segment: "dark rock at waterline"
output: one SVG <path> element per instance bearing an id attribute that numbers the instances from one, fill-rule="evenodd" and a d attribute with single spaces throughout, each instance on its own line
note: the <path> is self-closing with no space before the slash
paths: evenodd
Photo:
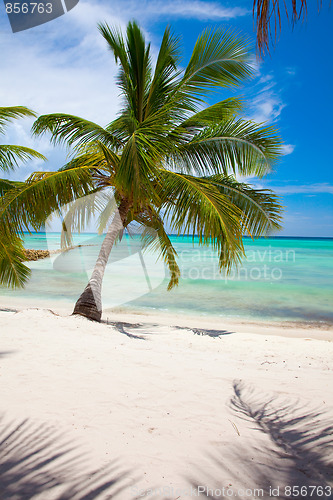
<path id="1" fill-rule="evenodd" d="M 24 261 L 35 261 L 49 257 L 52 253 L 53 254 L 65 253 L 71 250 L 78 248 L 90 246 L 96 246 L 94 245 L 85 245 L 79 244 L 62 249 L 54 250 L 50 251 L 46 250 L 24 249 L 24 252 L 25 256 Z"/>
<path id="2" fill-rule="evenodd" d="M 46 258 L 50 256 L 50 252 L 47 250 L 41 250 L 29 249 L 25 249 L 24 251 L 25 257 L 24 261 L 37 261 L 37 260 Z"/>

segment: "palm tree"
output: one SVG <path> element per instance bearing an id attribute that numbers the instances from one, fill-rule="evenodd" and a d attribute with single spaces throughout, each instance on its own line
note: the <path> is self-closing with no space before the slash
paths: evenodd
<path id="1" fill-rule="evenodd" d="M 28 278 L 30 271 L 22 262 L 24 258 L 24 252 L 22 240 L 9 230 L 9 226 L 0 222 L 0 283 L 5 283 L 11 286 L 23 286 L 24 281 Z M 0 170 L 7 173 L 13 170 L 18 166 L 19 162 L 25 162 L 31 159 L 36 158 L 45 160 L 44 156 L 30 148 L 14 145 L 0 144 Z M 31 110 L 22 106 L 15 106 L 13 107 L 0 107 L 0 134 L 4 134 L 6 127 L 12 120 L 24 117 L 36 117 L 36 114 Z M 24 183 L 12 181 L 5 179 L 0 179 L 0 194 L 1 200 L 10 190 L 19 188 Z"/>
<path id="2" fill-rule="evenodd" d="M 125 39 L 120 31 L 103 24 L 98 27 L 119 66 L 118 83 L 123 99 L 123 108 L 118 117 L 104 128 L 90 121 L 67 114 L 52 114 L 39 117 L 33 125 L 33 133 L 39 135 L 50 131 L 53 144 L 65 143 L 74 148 L 74 159 L 57 172 L 58 178 L 71 175 L 71 182 L 84 173 L 89 176 L 94 193 L 111 187 L 118 210 L 103 242 L 92 276 L 74 308 L 74 313 L 99 321 L 102 313 L 101 289 L 104 272 L 112 247 L 124 228 L 133 222 L 156 230 L 163 258 L 170 269 L 169 289 L 178 284 L 179 270 L 176 260 L 177 254 L 166 232 L 163 220 L 167 220 L 173 233 L 197 235 L 201 245 L 211 245 L 219 251 L 219 267 L 227 269 L 244 255 L 242 237 L 245 231 L 255 238 L 279 227 L 281 208 L 275 195 L 269 191 L 256 189 L 236 179 L 236 175 L 261 177 L 269 172 L 280 151 L 281 142 L 273 128 L 261 126 L 238 117 L 241 105 L 240 99 L 230 98 L 204 108 L 205 98 L 214 88 L 235 87 L 250 76 L 249 53 L 245 42 L 229 31 L 206 29 L 198 39 L 187 67 L 183 70 L 177 67 L 180 59 L 179 40 L 166 28 L 154 68 L 152 61 L 151 52 L 142 32 L 135 22 L 129 22 Z M 73 228 L 83 220 L 81 215 L 68 221 Z M 33 179 L 31 190 L 38 188 L 38 179 Z M 43 191 L 49 183 L 40 173 L 44 182 Z"/>

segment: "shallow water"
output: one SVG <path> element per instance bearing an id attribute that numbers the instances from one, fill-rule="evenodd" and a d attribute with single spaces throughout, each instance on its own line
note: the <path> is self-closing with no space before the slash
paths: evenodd
<path id="1" fill-rule="evenodd" d="M 161 261 L 156 262 L 156 254 L 142 253 L 137 240 L 124 237 L 120 245 L 112 251 L 103 286 L 103 303 L 105 308 L 115 308 L 128 311 L 165 312 L 188 315 L 221 316 L 226 318 L 277 321 L 284 320 L 333 323 L 333 282 L 333 239 L 268 238 L 256 240 L 244 239 L 246 257 L 237 270 L 233 268 L 229 277 L 219 273 L 217 254 L 208 248 L 200 248 L 197 242 L 187 237 L 171 237 L 178 254 L 182 275 L 179 287 L 167 293 L 167 273 Z M 73 305 L 86 284 L 97 255 L 103 237 L 90 234 L 75 235 L 74 243 L 86 245 L 61 255 L 53 255 L 52 258 L 30 263 L 32 271 L 31 279 L 24 290 L 11 290 L 0 288 L 0 298 L 3 304 L 10 297 L 33 300 L 37 307 L 42 307 L 44 301 Z M 25 236 L 25 248 L 56 250 L 60 245 L 60 235 L 56 233 L 39 233 Z"/>

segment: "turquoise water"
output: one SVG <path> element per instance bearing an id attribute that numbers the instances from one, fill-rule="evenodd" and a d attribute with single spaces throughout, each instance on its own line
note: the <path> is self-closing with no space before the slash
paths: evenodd
<path id="1" fill-rule="evenodd" d="M 168 281 L 163 264 L 156 262 L 156 255 L 140 254 L 138 245 L 125 237 L 120 246 L 112 251 L 112 259 L 107 269 L 103 292 L 103 302 L 106 309 L 114 308 L 132 311 L 156 312 L 160 311 L 188 315 L 218 316 L 227 318 L 256 320 L 318 322 L 333 323 L 333 239 L 268 238 L 256 240 L 244 239 L 246 258 L 237 270 L 233 269 L 229 277 L 219 274 L 217 255 L 208 248 L 201 248 L 190 238 L 171 237 L 178 254 L 182 275 L 179 287 L 170 292 L 166 291 Z M 73 305 L 86 283 L 97 255 L 102 237 L 84 234 L 75 237 L 75 244 L 87 245 L 60 256 L 31 263 L 32 273 L 30 281 L 24 290 L 14 290 L 0 289 L 0 299 L 3 304 L 9 298 L 33 299 L 37 306 L 42 306 L 44 301 Z M 60 242 L 59 233 L 43 234 L 26 235 L 25 248 L 44 249 L 58 249 Z"/>

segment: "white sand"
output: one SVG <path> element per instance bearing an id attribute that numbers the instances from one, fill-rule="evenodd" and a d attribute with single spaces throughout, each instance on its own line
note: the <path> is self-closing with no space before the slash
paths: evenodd
<path id="1" fill-rule="evenodd" d="M 114 317 L 118 322 L 116 326 L 92 323 L 82 318 L 56 316 L 48 310 L 30 310 L 0 313 L 0 393 L 2 408 L 0 427 L 0 499 L 124 499 L 144 498 L 164 500 L 198 498 L 196 485 L 210 489 L 208 499 L 230 498 L 230 493 L 245 498 L 273 498 L 269 493 L 269 487 L 276 488 L 274 498 L 288 498 L 287 485 L 309 488 L 301 498 L 330 498 L 310 491 L 310 486 L 327 486 L 332 476 L 332 465 L 333 367 L 333 331 L 223 324 L 205 320 L 183 320 L 138 316 Z M 196 332 L 186 327 L 195 325 L 202 330 Z M 263 488 L 265 492 L 252 492 L 256 488 Z"/>

